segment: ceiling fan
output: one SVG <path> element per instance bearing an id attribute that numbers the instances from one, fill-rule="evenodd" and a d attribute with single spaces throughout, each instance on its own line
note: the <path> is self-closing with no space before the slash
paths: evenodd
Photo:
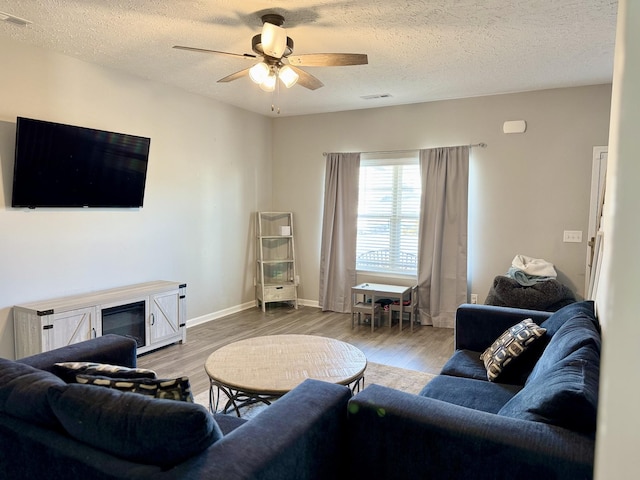
<path id="1" fill-rule="evenodd" d="M 263 26 L 261 33 L 252 37 L 252 49 L 255 54 L 238 54 L 213 50 L 177 45 L 172 48 L 191 51 L 217 54 L 248 59 L 256 59 L 261 57 L 261 61 L 250 67 L 221 78 L 218 82 L 229 82 L 243 77 L 248 76 L 265 91 L 273 91 L 279 78 L 288 89 L 297 83 L 307 89 L 314 90 L 324 86 L 319 79 L 298 67 L 315 67 L 361 65 L 368 64 L 367 54 L 339 53 L 322 53 L 293 55 L 294 42 L 287 34 L 283 26 L 284 16 L 273 13 L 261 15 Z"/>

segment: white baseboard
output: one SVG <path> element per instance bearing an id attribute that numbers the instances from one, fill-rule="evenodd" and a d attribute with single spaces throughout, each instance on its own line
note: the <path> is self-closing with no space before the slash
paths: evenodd
<path id="1" fill-rule="evenodd" d="M 253 308 L 257 308 L 254 300 L 243 304 L 232 307 L 187 320 L 186 327 L 189 328 L 236 313 Z M 299 306 L 306 306 L 319 308 L 319 302 L 316 300 L 312 300 L 298 299 Z"/>
<path id="2" fill-rule="evenodd" d="M 299 299 L 298 301 L 299 305 L 304 306 L 312 307 L 316 308 L 320 308 L 319 301 L 317 300 L 313 300 Z"/>
<path id="3" fill-rule="evenodd" d="M 227 316 L 231 314 L 246 310 L 250 308 L 255 308 L 255 301 L 251 301 L 243 304 L 232 307 L 191 319 L 187 320 L 187 328 L 202 324 L 220 318 Z"/>

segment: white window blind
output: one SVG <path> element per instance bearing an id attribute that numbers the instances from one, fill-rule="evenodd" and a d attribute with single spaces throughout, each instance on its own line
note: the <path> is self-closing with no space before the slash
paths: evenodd
<path id="1" fill-rule="evenodd" d="M 367 154 L 362 156 L 360 168 L 356 263 L 357 270 L 400 274 L 417 274 L 418 233 L 421 187 L 418 156 L 417 152 L 413 155 L 397 155 Z"/>

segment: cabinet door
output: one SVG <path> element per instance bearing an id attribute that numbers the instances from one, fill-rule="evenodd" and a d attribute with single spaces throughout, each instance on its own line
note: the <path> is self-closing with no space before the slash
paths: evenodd
<path id="1" fill-rule="evenodd" d="M 179 290 L 175 289 L 168 292 L 165 292 L 151 296 L 151 310 L 149 322 L 149 333 L 150 345 L 163 340 L 163 339 L 180 335 L 179 295 Z"/>
<path id="2" fill-rule="evenodd" d="M 96 314 L 96 309 L 93 307 L 86 308 L 53 314 L 48 325 L 43 326 L 45 335 L 45 342 L 43 350 L 46 351 L 76 343 L 93 338 L 98 335 L 94 329 Z"/>

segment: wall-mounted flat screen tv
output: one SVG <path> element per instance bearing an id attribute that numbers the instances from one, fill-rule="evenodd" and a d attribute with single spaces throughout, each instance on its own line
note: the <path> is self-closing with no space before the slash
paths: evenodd
<path id="1" fill-rule="evenodd" d="M 17 117 L 15 158 L 13 180 L 12 207 L 79 207 L 134 208 L 143 207 L 143 201 L 150 143 L 149 138 L 33 119 Z"/>

